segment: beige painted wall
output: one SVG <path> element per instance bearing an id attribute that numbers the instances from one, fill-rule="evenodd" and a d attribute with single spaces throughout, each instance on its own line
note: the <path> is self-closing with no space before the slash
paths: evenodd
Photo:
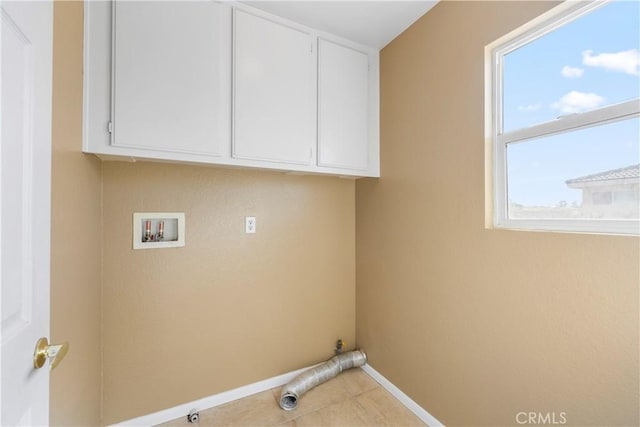
<path id="1" fill-rule="evenodd" d="M 381 139 L 382 178 L 357 181 L 357 342 L 369 353 L 369 363 L 446 425 L 516 425 L 515 414 L 525 411 L 566 413 L 567 425 L 638 425 L 639 379 L 639 313 L 640 251 L 638 238 L 506 231 L 484 229 L 483 47 L 488 43 L 552 6 L 549 2 L 442 2 L 381 52 Z"/>
<path id="2" fill-rule="evenodd" d="M 98 159 L 81 153 L 82 93 L 82 58 L 83 2 L 56 1 L 54 6 L 53 92 L 52 167 L 51 288 L 51 340 L 55 342 L 70 341 L 70 350 L 64 361 L 51 374 L 50 399 L 50 418 L 52 425 L 96 426 L 100 424 L 101 392 L 101 222 L 101 164 Z"/>
<path id="3" fill-rule="evenodd" d="M 353 345 L 355 336 L 355 188 L 354 181 L 328 177 L 297 176 L 280 173 L 147 163 L 104 162 L 104 263 L 103 289 L 104 305 L 104 422 L 108 424 L 157 411 L 310 365 L 331 356 L 335 341 L 339 336 Z M 186 212 L 186 248 L 132 250 L 132 212 Z M 244 216 L 257 216 L 257 235 L 244 235 Z"/>

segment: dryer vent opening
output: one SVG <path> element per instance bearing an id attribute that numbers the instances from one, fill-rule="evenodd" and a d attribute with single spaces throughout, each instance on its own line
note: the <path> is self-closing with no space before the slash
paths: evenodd
<path id="1" fill-rule="evenodd" d="M 297 397 L 291 394 L 286 394 L 282 396 L 281 395 L 280 404 L 281 408 L 285 410 L 292 410 L 296 408 L 297 406 Z"/>

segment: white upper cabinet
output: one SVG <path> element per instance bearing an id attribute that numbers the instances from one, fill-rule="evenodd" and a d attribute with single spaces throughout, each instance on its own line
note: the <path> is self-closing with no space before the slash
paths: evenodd
<path id="1" fill-rule="evenodd" d="M 369 162 L 369 85 L 369 57 L 367 53 L 326 40 L 318 39 L 318 165 L 322 166 L 362 170 L 367 170 Z"/>
<path id="2" fill-rule="evenodd" d="M 312 40 L 310 33 L 235 9 L 234 16 L 234 39 L 233 158 L 261 160 L 289 163 L 308 164 L 312 163 L 312 147 L 315 139 L 314 116 L 314 86 Z"/>
<path id="3" fill-rule="evenodd" d="M 168 151 L 219 156 L 227 152 L 230 139 L 230 102 L 231 8 L 211 1 L 197 2 L 172 2 L 116 1 L 114 5 L 112 99 L 112 145 L 119 147 L 144 148 Z"/>
<path id="4" fill-rule="evenodd" d="M 359 177 L 379 177 L 379 100 L 378 51 L 261 11 L 239 2 L 151 0 L 84 1 L 84 73 L 83 150 L 107 160 L 126 158 L 219 165 Z"/>

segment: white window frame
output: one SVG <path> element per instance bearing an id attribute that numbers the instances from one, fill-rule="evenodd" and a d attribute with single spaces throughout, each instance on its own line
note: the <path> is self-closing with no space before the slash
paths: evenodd
<path id="1" fill-rule="evenodd" d="M 503 78 L 502 69 L 504 56 L 513 51 L 555 30 L 607 3 L 611 0 L 598 0 L 594 1 L 566 1 L 485 47 L 485 133 L 487 157 L 486 177 L 487 181 L 487 227 L 537 231 L 552 231 L 640 235 L 640 221 L 633 219 L 629 220 L 587 219 L 514 219 L 508 217 L 507 168 L 506 149 L 507 145 L 579 130 L 640 116 L 640 101 L 636 99 L 577 114 L 562 116 L 554 120 L 503 133 Z"/>

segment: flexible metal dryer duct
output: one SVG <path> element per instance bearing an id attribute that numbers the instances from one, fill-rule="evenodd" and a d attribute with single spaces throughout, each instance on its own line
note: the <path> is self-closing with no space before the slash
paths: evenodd
<path id="1" fill-rule="evenodd" d="M 349 369 L 362 366 L 367 362 L 366 354 L 362 350 L 357 350 L 337 355 L 325 362 L 306 371 L 299 375 L 283 387 L 280 399 L 280 404 L 281 408 L 288 411 L 296 408 L 298 400 L 302 395 L 311 389 L 333 378 L 343 371 Z"/>

